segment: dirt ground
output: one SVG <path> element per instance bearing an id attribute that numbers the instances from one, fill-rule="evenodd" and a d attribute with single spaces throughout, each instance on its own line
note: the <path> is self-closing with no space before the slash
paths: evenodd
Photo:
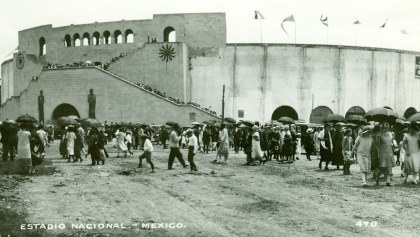
<path id="1" fill-rule="evenodd" d="M 386 187 L 383 181 L 379 187 L 369 178 L 370 187 L 362 187 L 358 165 L 351 166 L 352 175 L 344 176 L 341 170 L 332 169 L 328 171 L 318 169 L 318 160 L 308 161 L 302 156 L 300 160 L 292 164 L 280 164 L 275 161 L 253 167 L 245 166 L 245 157 L 243 153 L 235 154 L 232 150 L 229 165 L 212 164 L 215 154 L 198 154 L 195 159 L 199 172 L 195 174 L 189 174 L 189 168 L 184 168 L 175 160 L 174 170 L 167 170 L 168 151 L 158 146 L 153 154 L 156 172 L 151 174 L 149 165 L 144 162 L 143 169 L 137 169 L 138 157 L 141 152 L 136 150 L 134 156 L 123 158 L 116 158 L 116 151 L 109 144 L 107 148 L 111 156 L 103 166 L 89 166 L 90 158 L 80 163 L 67 163 L 58 156 L 58 140 L 47 149 L 47 160 L 51 161 L 51 170 L 45 175 L 22 178 L 15 176 L 16 182 L 20 183 L 14 191 L 19 198 L 11 204 L 9 199 L 3 198 L 1 205 L 7 205 L 15 211 L 24 211 L 28 215 L 19 223 L 15 223 L 15 227 L 22 236 L 36 235 L 40 233 L 44 236 L 382 236 L 420 236 L 419 214 L 419 185 L 403 184 L 400 175 L 400 167 L 394 167 L 393 187 Z M 52 229 L 44 230 L 42 225 L 36 227 L 42 230 L 27 229 L 32 224 L 53 224 Z M 2 197 L 9 195 L 7 188 L 2 188 Z M 187 150 L 181 150 L 186 159 Z"/>

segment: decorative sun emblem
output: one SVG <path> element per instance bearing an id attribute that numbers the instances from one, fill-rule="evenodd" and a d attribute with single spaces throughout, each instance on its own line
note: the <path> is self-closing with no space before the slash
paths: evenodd
<path id="1" fill-rule="evenodd" d="M 163 60 L 161 61 L 166 61 L 166 64 L 168 61 L 172 61 L 172 60 L 175 56 L 175 48 L 172 48 L 172 46 L 167 44 L 165 45 L 167 46 L 161 46 L 163 47 L 159 49 L 159 57 Z"/>

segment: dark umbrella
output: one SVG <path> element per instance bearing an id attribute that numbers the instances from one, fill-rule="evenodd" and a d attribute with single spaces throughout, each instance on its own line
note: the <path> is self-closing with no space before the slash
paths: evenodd
<path id="1" fill-rule="evenodd" d="M 72 119 L 76 120 L 80 120 L 80 118 L 78 116 L 74 115 L 70 115 L 66 117 Z"/>
<path id="2" fill-rule="evenodd" d="M 166 125 L 171 126 L 177 124 L 176 122 L 172 121 L 168 121 L 167 120 Z"/>
<path id="3" fill-rule="evenodd" d="M 336 123 L 340 122 L 345 123 L 346 121 L 346 120 L 342 115 L 336 114 L 330 114 L 326 116 L 323 120 L 324 123 Z"/>
<path id="4" fill-rule="evenodd" d="M 21 116 L 17 117 L 16 122 L 21 123 L 29 124 L 36 123 L 37 123 L 37 121 L 33 116 L 26 114 L 24 115 L 19 115 Z"/>
<path id="5" fill-rule="evenodd" d="M 62 125 L 74 125 L 78 123 L 75 119 L 71 119 L 71 118 L 66 117 L 62 119 L 58 122 Z"/>
<path id="6" fill-rule="evenodd" d="M 289 117 L 282 117 L 278 119 L 279 122 L 287 124 L 293 124 L 295 123 L 293 119 Z"/>
<path id="7" fill-rule="evenodd" d="M 86 118 L 88 119 L 84 119 L 81 121 L 81 125 L 84 127 L 92 127 L 97 128 L 102 127 L 102 123 L 99 120 L 91 118 Z"/>
<path id="8" fill-rule="evenodd" d="M 358 124 L 360 125 L 367 124 L 367 121 L 363 116 L 359 115 L 351 115 L 347 117 L 346 120 L 351 123 Z"/>
<path id="9" fill-rule="evenodd" d="M 398 114 L 395 112 L 387 108 L 375 108 L 370 110 L 366 113 L 365 117 L 368 121 L 385 122 L 396 122 L 394 121 L 398 118 Z"/>
<path id="10" fill-rule="evenodd" d="M 255 123 L 249 120 L 245 120 L 241 122 L 243 123 L 242 124 L 246 125 L 247 126 L 252 127 L 254 124 Z"/>
<path id="11" fill-rule="evenodd" d="M 212 126 L 213 125 L 215 124 L 211 121 L 204 121 L 201 123 Z"/>
<path id="12" fill-rule="evenodd" d="M 414 114 L 407 119 L 407 120 L 411 122 L 415 121 L 420 122 L 420 112 L 419 112 L 415 114 Z"/>
<path id="13" fill-rule="evenodd" d="M 233 124 L 236 123 L 236 120 L 230 117 L 226 117 L 225 119 L 224 117 L 224 120 Z"/>

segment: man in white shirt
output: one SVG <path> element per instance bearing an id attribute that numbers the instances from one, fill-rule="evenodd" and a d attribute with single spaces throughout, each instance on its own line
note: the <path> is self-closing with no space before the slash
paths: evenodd
<path id="1" fill-rule="evenodd" d="M 43 125 L 39 125 L 38 128 L 37 132 L 36 130 L 36 135 L 38 136 L 39 142 L 40 143 L 39 146 L 38 152 L 40 152 L 44 157 L 45 153 L 45 147 L 48 141 L 47 133 L 43 130 Z"/>
<path id="2" fill-rule="evenodd" d="M 149 137 L 145 134 L 142 135 L 142 140 L 144 140 L 144 153 L 139 156 L 139 163 L 138 168 L 142 168 L 142 159 L 146 158 L 147 163 L 151 164 L 150 165 L 152 170 L 151 173 L 154 173 L 154 165 L 151 160 L 151 156 L 153 151 L 153 145 L 151 142 Z"/>
<path id="3" fill-rule="evenodd" d="M 173 168 L 172 166 L 175 159 L 176 157 L 185 169 L 189 165 L 186 165 L 184 160 L 182 154 L 179 149 L 179 142 L 181 138 L 182 137 L 178 136 L 178 132 L 180 129 L 178 124 L 172 124 L 171 133 L 170 131 L 169 141 L 170 151 L 168 161 L 168 170 L 172 170 Z"/>
<path id="4" fill-rule="evenodd" d="M 188 140 L 188 161 L 190 164 L 191 172 L 196 171 L 198 171 L 195 164 L 193 159 L 199 148 L 198 144 L 198 140 L 193 131 L 194 130 L 188 129 L 186 133 L 189 139 Z"/>

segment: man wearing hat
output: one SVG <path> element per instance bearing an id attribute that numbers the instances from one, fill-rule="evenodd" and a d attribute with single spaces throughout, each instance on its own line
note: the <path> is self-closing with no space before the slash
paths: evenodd
<path id="1" fill-rule="evenodd" d="M 325 124 L 324 126 L 324 130 L 323 130 L 319 133 L 318 137 L 321 142 L 320 147 L 320 151 L 321 159 L 319 164 L 319 168 L 322 169 L 322 162 L 326 162 L 325 170 L 329 170 L 328 165 L 330 161 L 331 163 L 332 157 L 333 145 L 331 133 L 330 134 L 331 125 L 329 124 Z"/>
<path id="2" fill-rule="evenodd" d="M 188 129 L 186 132 L 187 137 L 189 138 L 188 141 L 188 161 L 190 164 L 191 172 L 196 171 L 198 171 L 195 164 L 193 159 L 199 148 L 198 145 L 198 140 L 193 130 L 192 129 Z"/>
<path id="3" fill-rule="evenodd" d="M 168 170 L 172 170 L 173 168 L 173 163 L 175 159 L 176 157 L 185 169 L 189 165 L 186 165 L 184 160 L 182 154 L 179 149 L 179 142 L 181 138 L 182 137 L 178 136 L 178 132 L 180 128 L 178 124 L 171 124 L 171 130 L 169 138 L 169 142 L 170 150 L 168 161 Z"/>
<path id="4" fill-rule="evenodd" d="M 151 141 L 150 142 L 150 137 L 146 134 L 142 134 L 141 137 L 143 141 L 144 139 L 144 153 L 139 156 L 139 163 L 138 168 L 142 168 L 142 159 L 146 158 L 147 163 L 151 164 L 150 165 L 152 170 L 151 173 L 154 173 L 154 165 L 152 161 L 151 162 L 151 158 L 153 150 L 153 145 Z"/>
<path id="5" fill-rule="evenodd" d="M 271 139 L 271 147 L 272 153 L 270 153 L 269 160 L 271 160 L 271 155 L 274 155 L 274 159 L 278 161 L 279 161 L 279 157 L 281 152 L 282 143 L 281 142 L 281 135 L 278 127 L 277 126 L 273 128 L 273 130 L 270 135 Z"/>

